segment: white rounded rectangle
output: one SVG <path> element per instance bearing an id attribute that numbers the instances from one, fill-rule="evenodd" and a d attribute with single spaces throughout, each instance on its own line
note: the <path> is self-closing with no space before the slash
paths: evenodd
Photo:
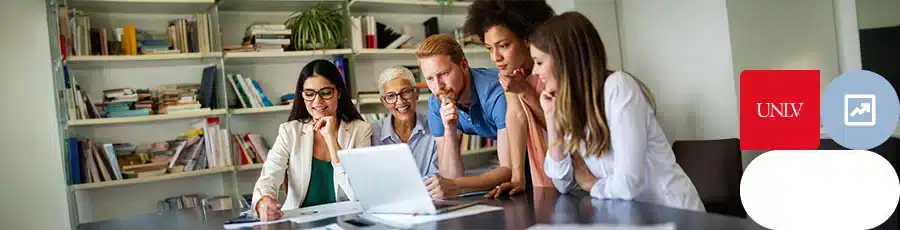
<path id="1" fill-rule="evenodd" d="M 764 227 L 772 229 L 871 229 L 885 222 L 894 211 L 900 198 L 900 183 L 893 167 L 881 156 L 865 150 L 800 150 L 796 151 L 773 151 L 762 154 L 750 163 L 742 177 L 740 189 L 741 199 L 749 217 Z"/>

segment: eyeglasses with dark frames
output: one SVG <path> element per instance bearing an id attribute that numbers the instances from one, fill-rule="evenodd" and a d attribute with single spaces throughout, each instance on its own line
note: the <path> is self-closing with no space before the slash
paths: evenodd
<path id="1" fill-rule="evenodd" d="M 415 92 L 415 88 L 410 87 L 402 89 L 399 93 L 388 93 L 384 96 L 382 98 L 386 103 L 393 104 L 397 102 L 398 102 L 398 98 L 402 98 L 406 100 L 410 100 Z"/>
<path id="2" fill-rule="evenodd" d="M 318 96 L 325 100 L 332 99 L 336 93 L 335 94 L 336 89 L 333 87 L 325 87 L 318 90 L 316 90 L 306 89 L 302 91 L 302 98 L 307 101 L 314 101 L 316 97 L 317 96 Z"/>

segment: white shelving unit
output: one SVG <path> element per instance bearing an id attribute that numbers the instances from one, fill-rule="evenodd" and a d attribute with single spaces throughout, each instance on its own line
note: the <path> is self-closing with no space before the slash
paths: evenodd
<path id="1" fill-rule="evenodd" d="M 238 52 L 226 53 L 225 58 L 227 59 L 225 60 L 234 59 L 261 58 L 290 57 L 304 57 L 319 56 L 342 55 L 349 55 L 354 53 L 352 49 L 336 49 L 334 50 L 323 50 L 301 51 L 272 52 Z"/>
<path id="2" fill-rule="evenodd" d="M 100 125 L 112 124 L 135 123 L 158 121 L 193 118 L 197 118 L 224 115 L 227 113 L 227 109 L 214 109 L 207 111 L 196 111 L 167 114 L 131 117 L 111 118 L 86 119 L 74 120 L 70 120 L 68 123 L 69 126 L 77 126 Z"/>
<path id="3" fill-rule="evenodd" d="M 356 55 L 415 55 L 415 49 L 362 49 L 355 52 Z M 466 55 L 475 55 L 486 54 L 489 52 L 484 48 L 464 48 L 463 50 Z"/>
<path id="4" fill-rule="evenodd" d="M 114 62 L 137 61 L 155 61 L 178 60 L 190 59 L 211 58 L 218 58 L 222 56 L 221 52 L 213 52 L 205 54 L 195 53 L 163 54 L 149 55 L 138 55 L 128 56 L 124 55 L 104 56 L 73 56 L 67 60 L 68 64 L 74 64 L 94 62 Z"/>
<path id="5" fill-rule="evenodd" d="M 201 176 L 222 173 L 236 170 L 234 166 L 225 166 L 227 167 L 222 167 L 199 170 L 195 171 L 167 174 L 159 176 L 140 178 L 120 180 L 108 181 L 96 183 L 80 184 L 71 186 L 71 189 L 76 191 L 81 190 L 85 190 L 123 186 L 162 181 L 173 180 L 185 178 Z"/>
<path id="6" fill-rule="evenodd" d="M 448 14 L 465 14 L 467 9 L 471 2 L 458 2 L 440 3 L 436 1 L 399 0 L 351 0 L 349 4 L 351 11 L 358 12 L 394 13 L 399 12 L 418 14 Z"/>
<path id="7" fill-rule="evenodd" d="M 350 62 L 348 83 L 354 92 L 377 91 L 376 78 L 381 70 L 394 65 L 417 65 L 413 49 L 343 49 L 283 52 L 221 52 L 221 47 L 213 47 L 214 52 L 125 56 L 69 56 L 65 63 L 69 65 L 70 73 L 80 82 L 87 93 L 98 99 L 103 89 L 126 87 L 154 88 L 164 84 L 200 83 L 199 69 L 211 65 L 217 66 L 216 98 L 219 105 L 235 103 L 231 87 L 226 80 L 225 73 L 238 73 L 256 80 L 272 102 L 276 104 L 283 93 L 293 93 L 300 69 L 311 60 L 342 55 Z M 69 8 L 84 10 L 89 16 L 100 15 L 99 25 L 116 25 L 134 22 L 140 28 L 199 12 L 209 12 L 211 27 L 219 33 L 211 33 L 212 44 L 232 45 L 239 41 L 246 27 L 251 23 L 262 21 L 281 23 L 293 12 L 323 3 L 343 10 L 347 15 L 377 14 L 376 20 L 384 19 L 386 23 L 417 21 L 424 17 L 438 16 L 444 33 L 454 25 L 461 27 L 469 2 L 454 2 L 448 6 L 430 1 L 408 0 L 330 0 L 320 1 L 298 0 L 67 0 Z M 70 192 L 74 224 L 98 221 L 132 215 L 156 212 L 156 202 L 167 197 L 190 194 L 204 194 L 208 196 L 230 195 L 234 197 L 251 192 L 263 164 L 251 164 L 222 167 L 150 177 L 71 185 Z M 149 144 L 140 141 L 162 137 L 171 138 L 188 129 L 188 121 L 217 116 L 221 118 L 220 128 L 229 130 L 232 134 L 259 133 L 270 146 L 275 141 L 279 124 L 287 121 L 292 105 L 277 105 L 263 108 L 220 108 L 204 111 L 135 117 L 70 120 L 64 118 L 63 131 L 68 137 L 85 136 L 104 143 L 133 142 L 137 144 Z M 464 48 L 471 66 L 493 66 L 485 48 Z M 382 112 L 379 99 L 367 98 L 355 98 L 351 100 L 362 113 Z M 466 155 L 496 151 L 496 148 L 467 151 Z M 426 102 L 429 95 L 420 95 L 419 102 Z M 58 36 L 57 31 L 51 31 L 51 36 Z M 232 162 L 240 163 L 239 158 L 234 158 Z"/>
<path id="8" fill-rule="evenodd" d="M 143 13 L 166 14 L 187 14 L 205 11 L 209 8 L 214 6 L 216 0 L 67 0 L 68 7 L 73 8 L 82 9 L 88 12 L 105 12 L 128 13 Z"/>
<path id="9" fill-rule="evenodd" d="M 258 108 L 248 108 L 236 109 L 232 110 L 231 114 L 235 115 L 246 114 L 254 114 L 265 113 L 280 112 L 289 111 L 292 109 L 292 105 L 277 105 L 279 106 L 274 106 Z"/>

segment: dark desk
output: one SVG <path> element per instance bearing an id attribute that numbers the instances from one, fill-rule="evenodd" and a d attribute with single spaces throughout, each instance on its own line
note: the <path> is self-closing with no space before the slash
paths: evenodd
<path id="1" fill-rule="evenodd" d="M 486 204 L 502 206 L 504 210 L 485 213 L 417 226 L 418 229 L 525 229 L 537 223 L 556 224 L 585 224 L 596 223 L 619 224 L 655 224 L 675 221 L 678 229 L 700 230 L 705 229 L 728 229 L 732 230 L 751 229 L 765 229 L 751 220 L 715 214 L 688 211 L 633 201 L 592 199 L 585 194 L 573 195 L 560 195 L 553 189 L 537 189 L 536 191 L 498 201 L 491 200 Z M 236 216 L 236 212 L 204 212 L 199 209 L 189 209 L 83 224 L 78 229 L 222 229 L 225 221 Z M 299 229 L 323 226 L 336 222 L 339 218 L 331 218 L 313 222 L 300 224 L 285 222 L 264 226 L 258 226 L 253 229 Z M 341 224 L 343 228 L 352 229 L 351 225 Z"/>

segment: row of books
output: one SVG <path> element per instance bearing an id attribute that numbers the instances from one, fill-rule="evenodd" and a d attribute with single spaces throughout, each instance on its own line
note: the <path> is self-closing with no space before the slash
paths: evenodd
<path id="1" fill-rule="evenodd" d="M 232 165 L 228 149 L 230 149 L 229 134 L 228 129 L 219 129 L 219 117 L 209 117 L 193 124 L 188 131 L 172 140 L 161 141 L 140 147 L 130 143 L 101 143 L 89 138 L 72 137 L 68 139 L 69 165 L 70 183 L 75 184 L 90 183 L 157 176 L 169 173 L 176 173 Z"/>
<path id="2" fill-rule="evenodd" d="M 292 31 L 282 24 L 265 24 L 261 23 L 249 26 L 246 30 L 240 46 L 230 45 L 224 47 L 225 51 L 230 52 L 283 52 L 285 46 L 290 45 L 291 41 L 289 40 Z"/>
<path id="3" fill-rule="evenodd" d="M 248 133 L 243 135 L 232 135 L 232 151 L 241 162 L 241 165 L 264 163 L 269 149 L 265 141 L 259 134 L 252 133 Z"/>
<path id="4" fill-rule="evenodd" d="M 241 74 L 229 73 L 226 76 L 232 88 L 234 93 L 242 108 L 258 108 L 272 106 L 274 106 L 263 91 L 258 82 L 249 77 L 245 77 Z"/>
<path id="5" fill-rule="evenodd" d="M 420 41 L 426 37 L 423 31 L 423 27 L 419 25 L 413 25 L 405 26 L 401 34 L 383 24 L 376 21 L 374 16 L 351 16 L 350 20 L 351 24 L 351 47 L 356 50 L 366 48 L 396 49 L 399 48 L 412 48 L 416 42 L 410 43 L 409 41 L 414 38 L 416 34 L 420 34 L 417 40 Z"/>
<path id="6" fill-rule="evenodd" d="M 165 25 L 159 25 L 167 30 L 165 34 L 156 34 L 150 30 L 137 29 L 134 24 L 128 24 L 119 28 L 97 28 L 92 26 L 90 17 L 80 9 L 68 9 L 63 6 L 60 10 L 59 27 L 63 43 L 60 48 L 65 56 L 114 55 L 156 54 L 210 52 L 212 47 L 211 42 L 209 16 L 205 13 L 199 13 L 183 18 L 172 20 Z"/>
<path id="7" fill-rule="evenodd" d="M 488 148 L 495 148 L 497 143 L 496 139 L 492 139 L 486 138 L 479 136 L 466 135 L 462 135 L 461 141 L 460 152 L 464 152 L 471 151 Z"/>
<path id="8" fill-rule="evenodd" d="M 65 75 L 66 97 L 69 116 L 70 120 L 140 116 L 208 110 L 217 106 L 214 98 L 215 84 L 215 65 L 204 68 L 200 84 L 182 84 L 162 85 L 156 90 L 144 88 L 124 88 L 108 89 L 103 91 L 102 101 L 96 101 L 87 94 L 69 72 L 67 67 L 64 68 Z"/>

